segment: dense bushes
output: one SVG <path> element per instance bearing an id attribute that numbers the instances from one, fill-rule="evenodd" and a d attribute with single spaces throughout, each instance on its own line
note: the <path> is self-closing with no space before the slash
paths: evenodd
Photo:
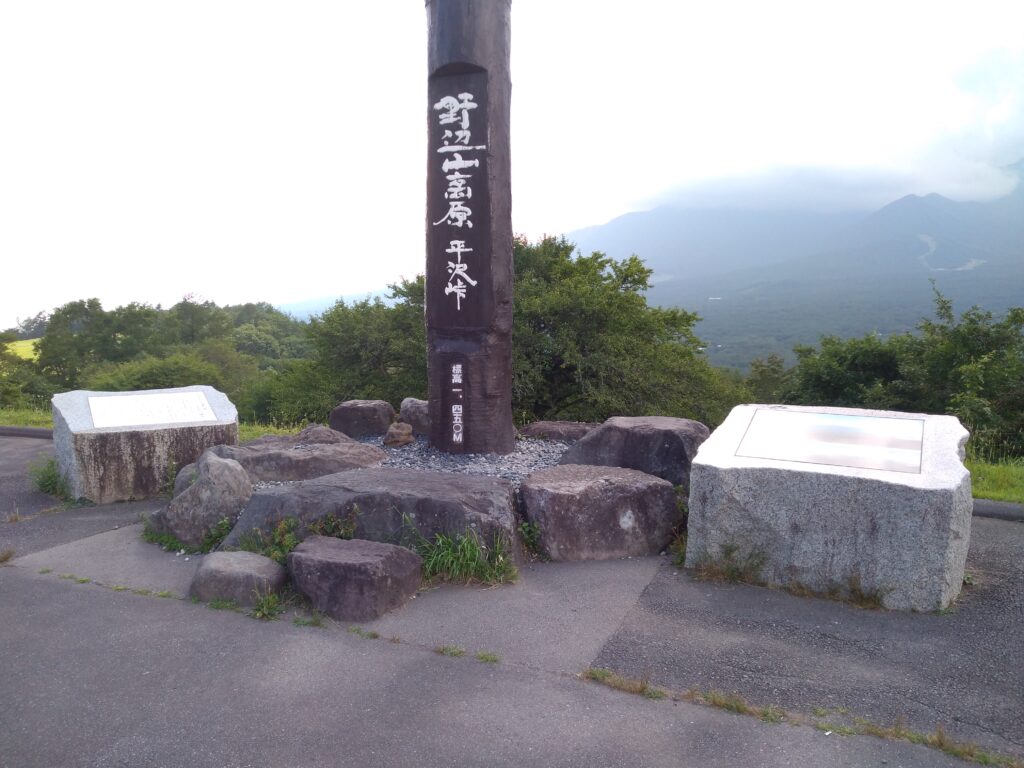
<path id="1" fill-rule="evenodd" d="M 956 415 L 972 432 L 972 448 L 981 455 L 1024 456 L 1024 308 L 1013 308 L 1000 320 L 975 306 L 956 317 L 950 301 L 936 291 L 936 318 L 921 321 L 917 333 L 897 334 L 884 339 L 873 335 L 847 340 L 824 336 L 819 347 L 796 347 L 798 362 L 791 370 L 784 371 L 778 358 L 756 361 L 747 385 L 765 399 L 790 403 L 863 407 Z"/>

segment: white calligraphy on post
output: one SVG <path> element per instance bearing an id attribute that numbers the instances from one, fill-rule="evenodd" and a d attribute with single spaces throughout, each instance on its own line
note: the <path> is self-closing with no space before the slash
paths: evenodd
<path id="1" fill-rule="evenodd" d="M 443 225 L 469 230 L 473 227 L 473 209 L 467 204 L 473 197 L 472 185 L 473 171 L 480 168 L 480 159 L 471 157 L 472 152 L 486 151 L 486 144 L 472 144 L 471 112 L 478 108 L 472 93 L 465 92 L 442 97 L 432 108 L 438 113 L 438 124 L 444 128 L 441 134 L 441 145 L 435 150 L 442 155 L 441 169 L 448 184 L 444 193 L 446 212 L 439 220 L 432 222 L 433 227 Z M 465 239 L 451 239 L 446 252 L 454 257 L 447 261 L 448 280 L 444 290 L 446 296 L 454 295 L 457 311 L 461 311 L 463 301 L 467 296 L 467 291 L 479 283 L 470 276 L 470 265 L 462 256 L 473 252 L 473 248 L 467 246 Z"/>

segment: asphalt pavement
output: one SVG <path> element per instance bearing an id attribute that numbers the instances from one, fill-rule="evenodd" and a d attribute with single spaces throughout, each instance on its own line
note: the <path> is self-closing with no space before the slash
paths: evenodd
<path id="1" fill-rule="evenodd" d="M 141 541 L 138 516 L 159 501 L 65 509 L 46 496 L 13 522 L 6 522 L 11 498 L 28 499 L 17 470 L 46 454 L 37 440 L 0 438 L 0 548 L 16 551 L 0 572 L 0 768 L 270 766 L 952 766 L 966 764 L 929 747 L 869 736 L 841 736 L 857 717 L 882 726 L 898 721 L 922 732 L 941 725 L 952 738 L 1024 759 L 1024 523 L 975 517 L 968 566 L 972 583 L 952 610 L 941 615 L 871 611 L 768 589 L 697 581 L 662 557 L 583 563 L 526 565 L 515 585 L 490 588 L 445 586 L 428 589 L 393 613 L 357 628 L 330 622 L 322 628 L 294 625 L 291 613 L 272 623 L 190 602 L 182 596 L 201 558 L 177 555 Z M 677 691 L 717 689 L 805 716 L 804 725 L 775 724 L 682 700 L 652 700 L 581 680 L 578 674 L 595 665 Z M 441 645 L 465 649 L 459 658 L 435 653 Z M 496 664 L 477 660 L 476 653 L 494 654 Z"/>

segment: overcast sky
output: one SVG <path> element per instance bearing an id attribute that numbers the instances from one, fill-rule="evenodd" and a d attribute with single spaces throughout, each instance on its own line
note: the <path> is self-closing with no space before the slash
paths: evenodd
<path id="1" fill-rule="evenodd" d="M 370 291 L 423 270 L 426 154 L 426 19 L 422 0 L 264 2 L 259 0 L 0 0 L 0 328 L 77 298 L 99 297 L 107 308 L 134 301 L 170 306 L 187 293 L 222 304 L 264 300 L 274 303 Z M 1018 1 L 678 2 L 671 0 L 513 0 L 513 215 L 515 231 L 532 236 L 566 232 L 666 202 L 727 204 L 732 183 L 752 177 L 780 186 L 778 204 L 809 197 L 793 193 L 794 179 L 829 181 L 828 205 L 882 205 L 897 194 L 935 191 L 960 199 L 983 199 L 1007 193 L 1015 181 L 997 168 L 1024 158 L 1024 3 Z"/>

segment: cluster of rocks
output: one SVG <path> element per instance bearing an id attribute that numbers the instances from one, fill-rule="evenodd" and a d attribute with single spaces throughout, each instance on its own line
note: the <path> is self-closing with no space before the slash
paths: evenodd
<path id="1" fill-rule="evenodd" d="M 288 579 L 319 610 L 339 620 L 369 620 L 401 604 L 420 587 L 420 556 L 402 545 L 443 536 L 474 536 L 487 547 L 501 540 L 517 560 L 524 557 L 523 530 L 530 546 L 551 560 L 601 559 L 655 554 L 665 549 L 683 519 L 676 496 L 688 488 L 690 462 L 710 432 L 699 422 L 663 417 L 615 417 L 599 425 L 541 421 L 522 430 L 536 438 L 523 440 L 543 461 L 511 460 L 518 471 L 510 474 L 508 457 L 435 455 L 433 465 L 426 461 L 387 466 L 392 457 L 418 446 L 420 459 L 433 451 L 414 436 L 427 430 L 425 401 L 405 400 L 399 417 L 412 442 L 390 451 L 369 443 L 396 432 L 395 411 L 382 401 L 347 401 L 333 410 L 329 427 L 311 426 L 294 436 L 262 438 L 245 445 L 212 447 L 179 473 L 170 505 L 153 515 L 149 524 L 159 532 L 170 533 L 189 546 L 198 547 L 225 517 L 233 524 L 219 551 L 205 557 L 193 584 L 192 595 L 203 600 L 218 598 L 251 605 L 255 596 L 279 591 Z M 261 555 L 234 550 L 255 534 L 268 539 L 281 521 L 291 520 L 299 544 L 287 557 L 287 568 Z M 316 534 L 330 521 L 347 521 L 351 540 Z"/>

